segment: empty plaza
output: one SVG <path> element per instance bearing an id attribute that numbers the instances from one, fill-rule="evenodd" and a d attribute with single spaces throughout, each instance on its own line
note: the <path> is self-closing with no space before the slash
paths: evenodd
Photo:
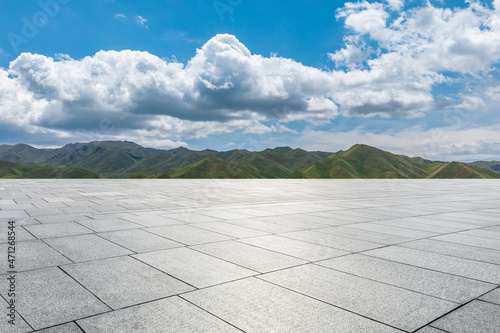
<path id="1" fill-rule="evenodd" d="M 500 182 L 492 180 L 203 180 L 144 179 L 128 180 L 97 179 L 93 180 L 0 180 L 1 264 L 0 294 L 4 303 L 0 332 L 257 332 L 347 332 L 354 333 L 403 332 L 435 333 L 452 332 L 500 332 Z"/>

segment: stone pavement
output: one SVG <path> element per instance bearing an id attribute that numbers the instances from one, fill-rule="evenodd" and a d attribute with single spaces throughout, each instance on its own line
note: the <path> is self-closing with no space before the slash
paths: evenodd
<path id="1" fill-rule="evenodd" d="M 4 302 L 0 324 L 0 332 L 240 332 L 350 332 L 354 333 L 401 332 L 437 333 L 448 332 L 500 332 L 500 181 L 482 180 L 139 180 L 0 180 L 1 261 L 0 302 Z M 9 219 L 15 222 L 15 279 L 9 282 L 8 243 Z M 15 300 L 15 326 L 8 323 L 8 301 Z M 9 296 L 10 289 L 15 288 L 15 296 Z"/>

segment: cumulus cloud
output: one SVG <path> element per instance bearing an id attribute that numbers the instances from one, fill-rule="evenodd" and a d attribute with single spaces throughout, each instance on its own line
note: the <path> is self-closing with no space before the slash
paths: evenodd
<path id="1" fill-rule="evenodd" d="M 98 128 L 103 119 L 110 119 L 113 130 L 163 130 L 164 136 L 175 139 L 200 137 L 242 129 L 250 133 L 279 130 L 265 127 L 260 122 L 275 119 L 282 122 L 305 120 L 311 122 L 325 122 L 337 116 L 337 105 L 327 96 L 334 79 L 330 73 L 302 65 L 292 60 L 274 57 L 270 58 L 254 55 L 232 35 L 218 35 L 207 42 L 187 64 L 166 61 L 147 52 L 131 51 L 101 51 L 94 55 L 78 60 L 59 55 L 58 60 L 38 54 L 24 53 L 11 63 L 9 69 L 1 71 L 0 84 L 6 87 L 0 99 L 2 121 L 28 126 L 66 131 L 87 131 Z"/>
<path id="2" fill-rule="evenodd" d="M 390 11 L 403 9 L 404 2 L 400 1 L 387 1 L 387 4 L 362 2 L 348 3 L 337 12 L 337 19 L 345 19 L 345 26 L 352 32 L 346 39 L 346 47 L 330 54 L 330 58 L 339 66 L 344 66 L 350 69 L 343 78 L 347 86 L 353 87 L 348 94 L 334 100 L 341 105 L 341 113 L 356 116 L 377 115 L 388 116 L 416 116 L 440 106 L 435 104 L 433 90 L 436 85 L 443 83 L 452 83 L 457 76 L 461 78 L 485 79 L 490 75 L 493 68 L 500 61 L 500 20 L 499 3 L 495 1 L 493 10 L 472 0 L 467 8 L 438 8 L 429 4 L 390 16 Z"/>

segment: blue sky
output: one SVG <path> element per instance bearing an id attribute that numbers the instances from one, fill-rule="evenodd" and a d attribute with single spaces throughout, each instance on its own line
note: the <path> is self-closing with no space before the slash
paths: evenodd
<path id="1" fill-rule="evenodd" d="M 2 33 L 0 39 L 0 143 L 25 143 L 40 147 L 57 147 L 67 143 L 97 140 L 130 140 L 149 147 L 170 148 L 182 145 L 190 148 L 226 150 L 240 148 L 255 150 L 284 145 L 312 150 L 338 151 L 357 143 L 369 144 L 398 153 L 443 160 L 500 159 L 500 85 L 498 71 L 500 56 L 500 1 L 421 1 L 405 0 L 353 1 L 254 1 L 242 0 L 168 1 L 92 0 L 81 2 L 73 0 L 25 0 L 0 3 Z"/>

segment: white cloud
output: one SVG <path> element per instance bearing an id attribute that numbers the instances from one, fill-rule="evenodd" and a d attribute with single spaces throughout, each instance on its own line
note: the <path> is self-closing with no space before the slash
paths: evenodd
<path id="1" fill-rule="evenodd" d="M 127 18 L 127 16 L 126 15 L 122 13 L 119 13 L 115 15 L 115 19 L 120 20 L 118 21 L 124 22 Z"/>
<path id="2" fill-rule="evenodd" d="M 446 74 L 450 71 L 460 78 L 487 79 L 491 74 L 492 66 L 497 65 L 500 59 L 500 13 L 476 2 L 471 2 L 468 8 L 437 8 L 429 4 L 399 13 L 392 22 L 388 22 L 389 14 L 384 4 L 363 2 L 348 3 L 338 12 L 337 17 L 345 20 L 346 27 L 352 30 L 353 34 L 346 38 L 346 47 L 330 55 L 331 59 L 339 65 L 345 66 L 351 69 L 343 78 L 345 85 L 353 88 L 339 98 L 333 99 L 341 105 L 341 112 L 348 115 L 417 116 L 436 107 L 433 92 L 434 87 L 440 83 L 451 83 L 454 79 Z M 397 1 L 389 1 L 390 8 L 400 8 Z M 369 44 L 377 50 L 361 46 L 365 44 Z M 361 59 L 370 58 L 363 63 L 359 63 Z"/>
<path id="3" fill-rule="evenodd" d="M 387 3 L 392 10 L 394 10 L 398 11 L 404 7 L 404 0 L 386 0 Z"/>
<path id="4" fill-rule="evenodd" d="M 0 103 L 26 106 L 16 108 L 16 112 L 23 117 L 9 119 L 2 113 L 3 120 L 54 129 L 72 131 L 92 130 L 100 127 L 101 119 L 112 119 L 115 130 L 146 128 L 150 130 L 161 128 L 167 129 L 171 138 L 201 137 L 218 133 L 225 133 L 239 129 L 257 128 L 260 121 L 276 119 L 285 122 L 293 120 L 304 120 L 315 123 L 328 121 L 338 114 L 337 105 L 327 95 L 334 84 L 334 78 L 330 73 L 302 65 L 289 59 L 252 55 L 247 48 L 231 35 L 218 35 L 207 42 L 187 64 L 166 61 L 146 52 L 130 51 L 101 51 L 91 57 L 75 60 L 63 55 L 64 61 L 57 61 L 52 58 L 36 54 L 24 53 L 11 63 L 8 72 L 4 71 L 1 81 L 8 93 L 1 95 Z"/>
<path id="5" fill-rule="evenodd" d="M 137 24 L 146 28 L 147 28 L 149 27 L 145 24 L 149 21 L 147 19 L 142 17 L 143 16 L 137 15 L 139 16 L 136 16 L 135 20 L 136 24 Z"/>

